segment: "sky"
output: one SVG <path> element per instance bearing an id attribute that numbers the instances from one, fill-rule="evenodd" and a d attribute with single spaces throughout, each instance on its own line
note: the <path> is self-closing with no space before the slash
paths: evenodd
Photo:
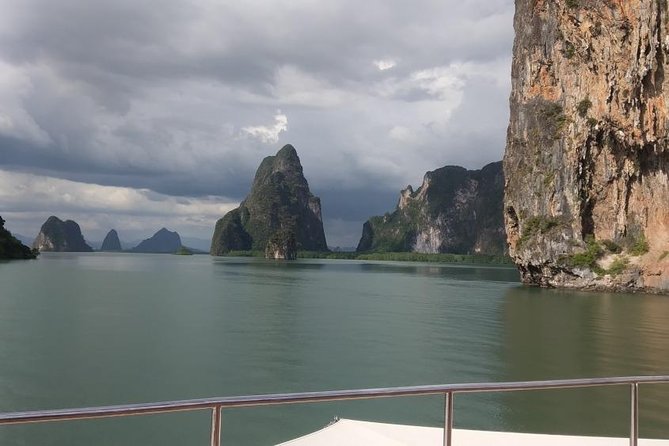
<path id="1" fill-rule="evenodd" d="M 401 188 L 420 185 L 424 173 L 449 164 L 478 169 L 503 157 L 509 109 L 511 51 L 513 40 L 513 0 L 234 0 L 20 0 L 0 0 L 0 213 L 10 230 L 33 238 L 50 214 L 79 222 L 86 240 L 101 240 L 109 229 L 116 228 L 122 240 L 145 239 L 163 226 L 187 236 L 210 240 L 216 220 L 243 201 L 260 161 L 290 143 L 298 150 L 311 191 L 321 198 L 326 235 L 329 246 L 356 246 L 366 218 L 394 210 Z"/>

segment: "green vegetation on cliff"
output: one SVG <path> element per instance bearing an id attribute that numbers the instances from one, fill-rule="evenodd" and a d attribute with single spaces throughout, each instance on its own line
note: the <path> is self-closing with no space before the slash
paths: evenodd
<path id="1" fill-rule="evenodd" d="M 246 230 L 241 217 L 242 211 L 249 212 L 245 209 L 237 208 L 227 213 L 222 219 L 217 222 L 212 242 L 211 251 L 211 255 L 219 255 L 233 251 L 239 251 L 250 250 L 253 244 L 251 236 Z M 248 221 L 248 215 L 245 219 Z"/>
<path id="2" fill-rule="evenodd" d="M 186 256 L 193 255 L 193 253 L 191 250 L 184 246 L 182 246 L 174 253 L 177 255 L 184 255 Z"/>
<path id="3" fill-rule="evenodd" d="M 4 227 L 5 220 L 0 216 L 0 259 L 4 260 L 7 259 L 33 259 L 37 257 L 37 252 L 24 245 L 17 239 L 6 229 Z"/>
<path id="4" fill-rule="evenodd" d="M 599 276 L 607 275 L 618 276 L 627 270 L 630 262 L 628 255 L 634 257 L 642 255 L 647 252 L 648 246 L 642 233 L 641 236 L 624 238 L 620 242 L 625 246 L 629 246 L 627 252 L 619 243 L 609 240 L 597 241 L 593 235 L 587 235 L 584 241 L 585 245 L 583 251 L 575 252 L 568 256 L 564 256 L 561 261 L 564 266 L 573 268 L 588 269 Z M 614 256 L 608 268 L 602 267 L 599 262 L 604 256 Z"/>
<path id="5" fill-rule="evenodd" d="M 270 240 L 278 234 L 293 234 L 297 249 L 313 251 L 328 251 L 322 223 L 320 199 L 312 195 L 303 173 L 303 169 L 296 151 L 291 145 L 286 145 L 274 156 L 265 157 L 256 173 L 250 193 L 239 207 L 229 212 L 217 222 L 212 240 L 210 255 L 223 255 L 233 251 L 265 251 Z"/>

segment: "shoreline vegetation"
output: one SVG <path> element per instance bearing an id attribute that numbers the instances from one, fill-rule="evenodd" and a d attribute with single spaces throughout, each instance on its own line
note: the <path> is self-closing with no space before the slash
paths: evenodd
<path id="1" fill-rule="evenodd" d="M 505 265 L 512 266 L 514 265 L 510 257 L 498 255 L 474 254 L 455 254 L 441 253 L 433 254 L 409 252 L 338 252 L 334 251 L 328 252 L 298 251 L 297 256 L 298 259 L 315 259 L 348 260 L 388 261 L 439 263 L 487 264 L 494 265 Z M 221 257 L 265 257 L 264 251 L 258 251 L 248 250 L 246 251 L 230 251 Z"/>

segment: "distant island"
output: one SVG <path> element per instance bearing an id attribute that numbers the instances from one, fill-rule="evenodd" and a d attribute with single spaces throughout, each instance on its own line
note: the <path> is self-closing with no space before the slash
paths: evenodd
<path id="1" fill-rule="evenodd" d="M 275 156 L 266 157 L 260 165 L 256 173 L 250 193 L 239 207 L 229 212 L 217 222 L 212 240 L 210 254 L 216 256 L 225 255 L 235 251 L 262 251 L 266 257 L 278 259 L 295 259 L 298 250 L 328 252 L 322 221 L 320 199 L 311 193 L 298 155 L 294 147 L 286 144 Z"/>
<path id="2" fill-rule="evenodd" d="M 115 229 L 111 229 L 106 236 L 99 251 L 121 251 L 122 249 L 121 243 L 117 232 Z"/>
<path id="3" fill-rule="evenodd" d="M 22 243 L 9 232 L 4 226 L 5 221 L 0 215 L 0 260 L 36 259 L 38 251 L 32 249 Z"/>
<path id="4" fill-rule="evenodd" d="M 422 184 L 415 192 L 411 186 L 401 191 L 396 209 L 391 213 L 371 218 L 364 224 L 362 236 L 355 252 L 330 251 L 327 246 L 322 220 L 320 199 L 311 193 L 297 152 L 293 146 L 287 144 L 274 155 L 264 158 L 257 170 L 250 192 L 239 207 L 229 212 L 216 223 L 209 254 L 216 256 L 262 256 L 272 259 L 320 258 L 337 259 L 419 261 L 426 262 L 508 263 L 502 212 L 504 178 L 501 162 L 492 163 L 479 170 L 470 170 L 457 166 L 448 166 L 426 173 Z M 76 222 L 51 216 L 43 225 L 34 243 L 35 248 L 41 251 L 76 252 L 92 252 Z M 123 251 L 118 232 L 112 228 L 104 238 L 100 250 L 106 252 L 150 253 L 189 255 L 202 252 L 182 245 L 181 235 L 164 227 L 129 250 Z"/>
<path id="5" fill-rule="evenodd" d="M 41 252 L 92 252 L 93 250 L 86 242 L 81 232 L 80 226 L 75 222 L 71 220 L 64 221 L 55 216 L 50 216 L 42 226 L 33 244 L 33 248 Z"/>
<path id="6" fill-rule="evenodd" d="M 166 253 L 175 254 L 182 246 L 181 239 L 178 233 L 164 228 L 162 228 L 149 238 L 142 241 L 135 247 L 130 250 L 130 252 L 139 253 Z"/>
<path id="7" fill-rule="evenodd" d="M 87 244 L 77 223 L 71 220 L 64 221 L 52 215 L 42 226 L 40 231 L 34 242 L 34 252 L 93 252 L 94 250 Z M 183 246 L 180 236 L 177 232 L 171 231 L 165 228 L 161 228 L 152 236 L 142 241 L 136 246 L 128 250 L 123 250 L 118 233 L 114 228 L 109 231 L 101 245 L 100 252 L 149 253 L 172 254 L 203 254 L 207 252 Z"/>

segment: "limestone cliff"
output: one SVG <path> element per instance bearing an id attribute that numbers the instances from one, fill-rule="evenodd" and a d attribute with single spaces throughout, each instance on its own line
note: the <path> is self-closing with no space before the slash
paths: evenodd
<path id="1" fill-rule="evenodd" d="M 7 230 L 4 227 L 5 220 L 0 216 L 0 260 L 15 259 L 32 259 L 36 258 L 36 252 L 31 250 L 29 247 L 24 245 Z"/>
<path id="2" fill-rule="evenodd" d="M 669 289 L 669 160 L 665 79 L 669 49 L 669 19 L 667 1 L 646 0 L 516 0 L 515 30 L 516 34 L 512 71 L 511 117 L 504 163 L 505 177 L 505 221 L 511 255 L 519 267 L 523 282 L 547 286 L 659 291 Z"/>
<path id="3" fill-rule="evenodd" d="M 50 216 L 42 226 L 40 231 L 33 244 L 33 248 L 39 251 L 72 252 L 92 252 L 93 250 L 85 241 L 78 224 L 71 220 L 63 221 L 54 216 Z"/>
<path id="4" fill-rule="evenodd" d="M 112 228 L 108 233 L 105 238 L 99 251 L 121 251 L 122 247 L 116 230 Z"/>
<path id="5" fill-rule="evenodd" d="M 254 250 L 271 252 L 266 250 L 269 241 L 283 234 L 292 234 L 297 249 L 311 251 L 327 251 L 327 247 L 322 223 L 320 199 L 312 195 L 303 173 L 303 169 L 296 151 L 291 145 L 286 145 L 274 156 L 266 157 L 257 170 L 250 193 L 237 209 L 231 211 L 217 222 L 210 251 L 211 255 L 221 255 L 234 250 Z"/>
<path id="6" fill-rule="evenodd" d="M 420 188 L 415 191 L 409 186 L 401 192 L 396 211 L 382 216 L 373 217 L 364 224 L 363 233 L 356 251 L 380 251 L 397 252 L 410 251 L 423 253 L 490 254 L 504 254 L 506 247 L 503 220 L 503 189 L 504 181 L 501 161 L 487 165 L 480 170 L 470 170 L 457 166 L 447 166 L 427 173 Z"/>

